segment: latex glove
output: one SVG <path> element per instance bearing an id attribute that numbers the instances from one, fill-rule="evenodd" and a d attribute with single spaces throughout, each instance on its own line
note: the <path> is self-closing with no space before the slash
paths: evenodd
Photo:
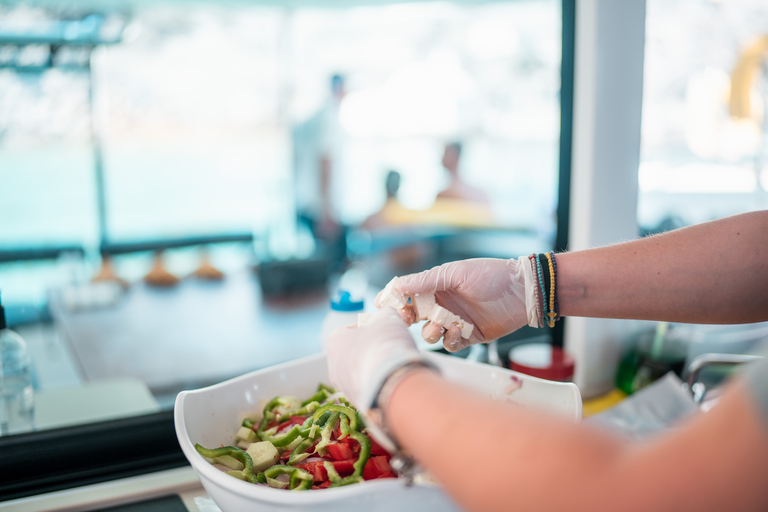
<path id="1" fill-rule="evenodd" d="M 328 362 L 329 378 L 332 385 L 343 392 L 349 401 L 365 414 L 372 404 L 385 380 L 393 370 L 408 362 L 421 361 L 421 356 L 408 329 L 394 308 L 382 308 L 370 316 L 369 321 L 361 326 L 349 326 L 336 329 L 329 335 L 326 348 Z"/>
<path id="2" fill-rule="evenodd" d="M 420 273 L 403 276 L 395 279 L 394 290 L 409 297 L 419 294 L 434 294 L 436 303 L 476 326 L 468 339 L 462 339 L 458 328 L 452 327 L 447 330 L 428 321 L 423 328 L 422 335 L 427 342 L 434 343 L 443 338 L 443 344 L 448 351 L 455 352 L 475 343 L 493 341 L 526 325 L 538 327 L 539 323 L 534 292 L 534 280 L 529 256 L 522 256 L 518 259 L 503 259 L 483 258 L 463 260 L 445 264 Z M 408 311 L 411 305 L 406 305 L 399 313 L 406 323 L 412 323 L 415 319 L 412 311 Z M 374 303 L 378 306 L 379 295 Z"/>

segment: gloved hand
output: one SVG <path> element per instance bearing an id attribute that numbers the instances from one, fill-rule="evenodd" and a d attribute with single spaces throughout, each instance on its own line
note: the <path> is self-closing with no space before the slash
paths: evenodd
<path id="1" fill-rule="evenodd" d="M 329 335 L 326 346 L 330 383 L 343 392 L 347 398 L 364 414 L 368 411 L 386 378 L 397 368 L 407 363 L 421 361 L 421 356 L 409 331 L 397 312 L 392 308 L 383 308 L 372 314 L 368 322 L 361 326 L 349 326 L 336 329 Z"/>
<path id="2" fill-rule="evenodd" d="M 527 325 L 538 327 L 539 322 L 534 291 L 535 283 L 529 258 L 522 255 L 519 259 L 504 259 L 482 258 L 463 260 L 445 264 L 420 273 L 403 276 L 394 280 L 394 290 L 406 296 L 434 293 L 436 303 L 476 326 L 468 339 L 461 339 L 459 328 L 453 327 L 446 330 L 429 322 L 423 328 L 422 335 L 427 342 L 436 343 L 442 336 L 445 349 L 455 352 L 475 343 L 487 343 Z M 403 318 L 414 320 L 412 313 L 400 311 Z M 379 295 L 374 303 L 378 305 Z"/>

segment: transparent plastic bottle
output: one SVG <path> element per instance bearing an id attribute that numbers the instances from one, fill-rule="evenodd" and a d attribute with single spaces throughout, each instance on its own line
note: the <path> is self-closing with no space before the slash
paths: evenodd
<path id="1" fill-rule="evenodd" d="M 358 319 L 358 314 L 364 311 L 364 300 L 354 300 L 349 292 L 345 290 L 339 290 L 335 296 L 331 298 L 330 309 L 325 318 L 322 325 L 320 335 L 320 345 L 321 351 L 325 352 L 328 335 L 336 328 L 356 324 Z"/>
<path id="2" fill-rule="evenodd" d="M 31 358 L 28 352 L 26 343 L 18 333 L 7 328 L 4 310 L 0 302 L 0 435 L 4 435 L 30 431 L 34 429 L 34 394 L 31 369 Z"/>

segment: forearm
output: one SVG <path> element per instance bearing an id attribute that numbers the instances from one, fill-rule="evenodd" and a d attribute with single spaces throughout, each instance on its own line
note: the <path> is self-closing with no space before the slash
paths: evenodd
<path id="1" fill-rule="evenodd" d="M 557 255 L 558 285 L 558 299 L 561 315 L 568 316 L 646 319 L 696 323 L 736 323 L 768 320 L 768 285 L 768 214 L 768 210 L 735 216 L 617 245 Z"/>
<path id="2" fill-rule="evenodd" d="M 693 418 L 688 424 L 649 444 L 631 445 L 620 442 L 604 433 L 538 413 L 528 408 L 490 401 L 428 372 L 419 372 L 406 377 L 394 391 L 387 407 L 387 420 L 397 438 L 433 474 L 460 505 L 469 511 L 520 510 L 554 511 L 647 510 L 764 510 L 768 503 L 768 492 L 764 480 L 768 470 L 768 440 L 765 429 L 742 388 L 733 388 L 710 413 Z"/>
<path id="3" fill-rule="evenodd" d="M 514 503 L 514 510 L 592 510 L 589 493 L 603 478 L 610 461 L 621 453 L 622 445 L 612 437 L 604 437 L 558 418 L 540 415 L 526 408 L 509 403 L 496 402 L 466 390 L 432 373 L 420 372 L 407 377 L 395 390 L 390 400 L 387 412 L 388 422 L 399 440 L 441 483 L 463 508 L 476 511 L 509 510 Z M 553 485 L 558 487 L 558 492 L 552 492 Z"/>

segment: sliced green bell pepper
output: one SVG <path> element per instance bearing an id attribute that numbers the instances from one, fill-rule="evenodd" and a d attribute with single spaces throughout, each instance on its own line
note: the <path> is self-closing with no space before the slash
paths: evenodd
<path id="1" fill-rule="evenodd" d="M 196 450 L 204 457 L 211 459 L 227 455 L 239 460 L 244 466 L 242 471 L 245 479 L 252 483 L 257 483 L 257 479 L 252 470 L 253 462 L 249 454 L 239 448 L 230 446 L 213 449 L 209 449 L 204 447 L 197 442 L 195 445 Z"/>

